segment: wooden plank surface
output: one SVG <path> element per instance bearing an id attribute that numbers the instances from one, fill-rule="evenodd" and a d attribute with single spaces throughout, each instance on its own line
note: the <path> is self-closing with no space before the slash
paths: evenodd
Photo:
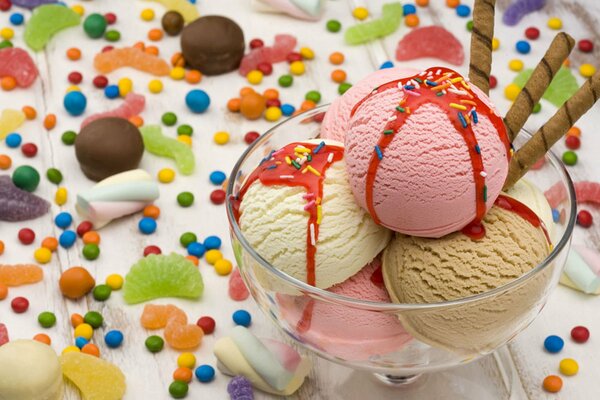
<path id="1" fill-rule="evenodd" d="M 91 299 L 78 302 L 64 300 L 56 287 L 60 272 L 74 265 L 85 265 L 100 282 L 111 273 L 125 274 L 147 244 L 156 244 L 165 252 L 181 250 L 177 239 L 184 231 L 193 231 L 201 238 L 215 234 L 228 239 L 228 230 L 224 208 L 209 204 L 208 197 L 213 187 L 208 181 L 209 172 L 218 169 L 228 172 L 245 147 L 242 136 L 249 130 L 263 131 L 273 125 L 264 121 L 252 122 L 227 112 L 224 104 L 247 82 L 236 74 L 205 78 L 198 86 L 210 94 L 212 102 L 209 112 L 199 116 L 186 111 L 183 100 L 191 85 L 164 78 L 165 90 L 161 95 L 150 94 L 146 87 L 150 77 L 127 68 L 108 75 L 112 83 L 125 76 L 133 79 L 136 92 L 146 95 L 147 107 L 143 115 L 146 123 L 157 123 L 165 111 L 176 111 L 180 122 L 192 125 L 195 131 L 193 148 L 198 160 L 198 169 L 192 177 L 178 176 L 173 184 L 161 185 L 161 197 L 156 204 L 163 210 L 156 235 L 146 236 L 139 235 L 136 217 L 120 220 L 102 229 L 101 257 L 92 263 L 81 257 L 81 243 L 68 250 L 61 249 L 45 267 L 45 282 L 33 286 L 11 289 L 10 297 L 25 296 L 31 301 L 30 311 L 22 315 L 12 314 L 9 301 L 0 302 L 0 321 L 7 325 L 12 338 L 31 337 L 42 330 L 35 321 L 39 311 L 50 310 L 59 316 L 57 326 L 46 332 L 52 337 L 57 352 L 73 342 L 68 317 L 71 313 L 97 309 L 105 316 L 106 326 L 94 335 L 104 357 L 120 366 L 127 376 L 128 388 L 126 399 L 167 399 L 171 373 L 175 369 L 177 353 L 168 349 L 156 355 L 149 354 L 142 343 L 150 333 L 141 328 L 139 322 L 142 306 L 126 307 L 117 292 L 106 303 L 98 303 Z M 600 331 L 600 321 L 595 316 L 599 300 L 559 287 L 538 319 L 511 344 L 509 358 L 514 364 L 515 370 L 501 370 L 493 357 L 425 379 L 420 387 L 427 385 L 441 400 L 448 388 L 463 384 L 470 390 L 462 398 L 501 398 L 506 395 L 502 374 L 519 373 L 517 387 L 523 386 L 524 392 L 512 398 L 600 399 L 600 382 L 593 374 L 600 361 L 594 333 Z M 62 107 L 62 99 L 68 86 L 66 75 L 73 70 L 81 71 L 85 77 L 81 87 L 88 98 L 87 115 L 115 107 L 121 100 L 107 100 L 93 85 L 92 57 L 107 43 L 88 39 L 78 27 L 58 34 L 44 51 L 34 56 L 42 76 L 31 89 L 0 93 L 0 109 L 33 105 L 41 115 L 51 112 L 57 114 L 59 123 L 54 130 L 47 132 L 42 128 L 41 117 L 19 129 L 25 142 L 35 142 L 41 150 L 35 159 L 26 159 L 17 151 L 0 144 L 0 153 L 11 154 L 13 165 L 32 164 L 43 174 L 51 166 L 59 168 L 65 176 L 64 186 L 69 189 L 69 202 L 63 207 L 53 206 L 50 214 L 36 220 L 18 224 L 0 223 L 0 238 L 7 244 L 0 263 L 32 262 L 35 246 L 21 246 L 16 239 L 18 229 L 27 225 L 37 233 L 37 245 L 44 236 L 60 234 L 52 222 L 55 215 L 64 210 L 74 213 L 75 194 L 92 186 L 79 169 L 72 148 L 61 143 L 60 136 L 64 130 L 77 130 L 82 119 L 69 117 Z M 269 45 L 274 34 L 288 32 L 298 36 L 300 46 L 308 46 L 316 50 L 317 58 L 307 63 L 307 74 L 296 78 L 293 87 L 280 90 L 283 101 L 298 105 L 308 90 L 318 89 L 327 103 L 338 95 L 328 76 L 335 67 L 327 62 L 328 53 L 338 50 L 346 55 L 345 69 L 351 83 L 377 68 L 387 58 L 393 58 L 398 40 L 409 31 L 404 26 L 391 36 L 367 46 L 350 47 L 344 44 L 342 35 L 325 32 L 324 21 L 335 17 L 346 27 L 354 23 L 350 11 L 355 5 L 366 5 L 375 16 L 379 13 L 381 1 L 328 0 L 326 14 L 320 23 L 302 22 L 285 17 L 251 12 L 248 0 L 197 1 L 201 14 L 226 14 L 243 26 L 247 40 L 259 36 Z M 510 58 L 522 58 L 527 66 L 534 66 L 554 34 L 544 25 L 549 15 L 561 16 L 565 28 L 577 39 L 589 38 L 600 45 L 598 29 L 600 5 L 592 0 L 559 0 L 549 3 L 544 12 L 526 17 L 516 28 L 505 27 L 498 18 L 496 24 L 501 47 L 494 55 L 493 73 L 498 77 L 499 87 L 490 93 L 500 110 L 506 111 L 509 105 L 502 93 L 502 87 L 510 82 L 515 74 L 506 68 Z M 250 300 L 236 304 L 227 297 L 227 282 L 202 262 L 201 267 L 207 290 L 201 302 L 163 300 L 158 303 L 173 303 L 185 309 L 191 319 L 210 314 L 217 322 L 217 332 L 206 337 L 201 348 L 195 353 L 200 363 L 215 365 L 212 349 L 215 340 L 228 332 L 232 325 L 230 314 L 243 307 L 253 314 L 253 330 L 260 336 L 279 336 L 277 332 Z M 315 367 L 305 384 L 292 399 L 306 399 L 419 398 L 419 386 L 402 392 L 382 386 L 368 374 L 354 371 L 313 357 Z M 122 33 L 121 46 L 146 39 L 146 31 L 159 25 L 159 20 L 144 22 L 139 19 L 141 9 L 152 8 L 161 16 L 163 9 L 157 3 L 132 0 L 97 0 L 81 3 L 88 12 L 115 12 L 120 19 L 114 27 Z M 583 132 L 580 164 L 569 169 L 575 180 L 600 180 L 600 159 L 597 154 L 600 143 L 594 129 L 600 122 L 600 115 L 597 107 L 578 123 Z M 442 24 L 457 35 L 468 53 L 469 34 L 464 27 L 466 20 L 459 18 L 439 0 L 432 0 L 429 9 L 418 9 L 422 25 Z M 539 388 L 544 375 L 557 372 L 558 362 L 563 356 L 577 359 L 581 367 L 580 375 L 566 380 L 560 395 L 548 396 Z M 571 327 L 578 324 L 587 325 L 592 331 L 592 339 L 584 346 L 568 343 L 560 355 L 549 355 L 541 349 L 544 336 L 555 333 L 567 338 Z M 213 383 L 205 385 L 194 382 L 190 387 L 190 398 L 225 399 L 228 378 L 219 374 Z M 512 47 L 529 25 L 540 27 L 543 36 L 532 44 L 532 54 L 518 57 Z M 111 329 L 121 329 L 125 335 L 125 346 L 118 350 L 107 350 L 101 335 Z M 596 226 L 586 231 L 577 228 L 574 241 L 600 247 L 600 230 Z M 141 166 L 153 174 L 163 167 L 174 167 L 170 161 L 145 154 Z M 185 189 L 196 194 L 196 204 L 187 210 L 177 207 L 175 196 Z M 543 110 L 529 121 L 528 128 L 535 128 L 555 111 L 549 103 L 543 103 Z M 157 45 L 166 59 L 178 48 L 178 38 L 166 38 Z M 265 79 L 258 89 L 277 87 L 276 78 L 287 71 L 285 64 L 278 64 L 272 76 Z M 230 131 L 233 140 L 225 146 L 218 146 L 211 141 L 213 133 L 220 130 Z M 597 50 L 592 56 L 575 52 L 571 62 L 576 66 L 583 62 L 598 63 Z M 82 48 L 84 58 L 76 63 L 66 60 L 66 49 L 75 46 Z M 52 199 L 56 187 L 43 178 L 37 194 Z M 418 68 L 429 66 L 436 61 L 427 59 L 403 64 Z M 8 13 L 0 13 L 0 27 L 8 26 Z M 22 47 L 22 28 L 16 30 L 15 44 Z M 226 239 L 223 253 L 228 259 L 234 258 Z M 80 398 L 71 387 L 65 397 L 70 400 Z M 499 8 L 504 9 L 509 1 L 498 0 Z M 257 399 L 273 398 L 257 392 Z M 167 134 L 174 135 L 174 128 L 164 128 Z M 556 146 L 559 153 L 564 150 L 562 143 Z M 598 221 L 600 213 L 590 209 Z"/>

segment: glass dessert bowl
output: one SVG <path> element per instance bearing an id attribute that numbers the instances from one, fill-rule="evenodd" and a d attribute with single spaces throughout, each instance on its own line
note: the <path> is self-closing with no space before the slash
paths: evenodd
<path id="1" fill-rule="evenodd" d="M 576 207 L 572 182 L 559 159 L 551 153 L 546 154 L 544 166 L 528 172 L 525 178 L 543 191 L 556 184 L 562 186 L 567 195 L 560 207 L 561 221 L 553 226 L 552 249 L 547 257 L 532 270 L 507 284 L 480 294 L 452 301 L 424 304 L 396 304 L 358 298 L 364 289 L 361 279 L 383 287 L 378 260 L 364 268 L 347 290 L 323 290 L 309 285 L 282 272 L 262 258 L 244 236 L 236 219 L 235 200 L 246 178 L 269 153 L 293 142 L 314 139 L 319 135 L 320 121 L 328 106 L 322 106 L 286 120 L 265 133 L 248 148 L 233 169 L 227 190 L 227 207 L 232 243 L 241 274 L 256 302 L 278 327 L 297 343 L 327 360 L 358 370 L 368 371 L 377 374 L 380 379 L 389 383 L 404 383 L 413 381 L 420 374 L 437 371 L 471 362 L 505 345 L 530 324 L 540 312 L 557 283 L 566 259 L 575 222 Z M 515 143 L 516 148 L 532 136 L 523 131 Z"/>

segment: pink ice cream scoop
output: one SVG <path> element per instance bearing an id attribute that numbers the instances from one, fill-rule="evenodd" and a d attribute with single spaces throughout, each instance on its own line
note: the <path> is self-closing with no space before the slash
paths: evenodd
<path id="1" fill-rule="evenodd" d="M 391 68 L 381 69 L 369 75 L 354 85 L 341 96 L 332 102 L 326 113 L 321 125 L 320 137 L 326 139 L 331 139 L 343 142 L 349 127 L 350 114 L 354 106 L 374 89 L 378 86 L 396 79 L 399 79 L 414 75 L 420 71 L 408 68 L 397 68 Z"/>
<path id="2" fill-rule="evenodd" d="M 500 192 L 507 174 L 510 155 L 510 145 L 503 122 L 488 98 L 476 87 L 467 83 L 461 75 L 449 68 L 435 67 L 409 77 L 399 78 L 379 86 L 365 97 L 353 108 L 345 140 L 347 168 L 352 189 L 357 202 L 368 211 L 376 222 L 395 231 L 414 236 L 439 237 L 463 229 L 473 229 L 493 204 Z"/>
<path id="3" fill-rule="evenodd" d="M 397 317 L 393 315 L 363 310 L 353 310 L 347 307 L 323 302 L 314 302 L 306 297 L 278 294 L 277 298 L 284 319 L 290 324 L 296 326 L 303 341 L 330 354 L 349 360 L 363 360 L 375 355 L 381 355 L 398 350 L 411 339 L 410 335 L 404 330 Z M 380 259 L 376 258 L 373 262 L 367 265 L 356 274 L 345 281 L 332 287 L 328 291 L 345 296 L 368 301 L 389 303 L 391 301 L 383 282 Z"/>

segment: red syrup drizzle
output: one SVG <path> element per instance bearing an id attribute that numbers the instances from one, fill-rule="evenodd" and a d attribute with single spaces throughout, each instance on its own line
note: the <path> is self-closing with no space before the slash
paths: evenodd
<path id="1" fill-rule="evenodd" d="M 480 149 L 473 130 L 472 125 L 477 123 L 479 115 L 483 115 L 489 118 L 506 147 L 507 158 L 510 159 L 511 148 L 504 124 L 501 118 L 473 92 L 470 86 L 461 75 L 450 69 L 442 67 L 434 67 L 414 76 L 392 81 L 380 86 L 356 104 L 352 111 L 351 116 L 355 114 L 362 104 L 376 94 L 388 90 L 404 90 L 404 96 L 399 105 L 393 105 L 392 114 L 385 126 L 377 144 L 372 154 L 366 178 L 366 201 L 369 212 L 376 223 L 381 224 L 374 207 L 373 200 L 373 190 L 379 164 L 385 155 L 385 151 L 411 114 L 424 104 L 434 104 L 445 111 L 450 121 L 461 135 L 467 145 L 471 161 L 476 192 L 476 216 L 474 222 L 480 222 L 486 212 L 487 190 L 485 183 L 485 173 Z M 449 104 L 460 106 L 456 109 Z M 466 106 L 466 110 L 457 109 Z"/>
<path id="2" fill-rule="evenodd" d="M 277 186 L 304 187 L 307 193 L 303 196 L 307 203 L 304 209 L 309 213 L 307 228 L 306 282 L 312 286 L 316 285 L 315 261 L 320 221 L 320 206 L 323 195 L 323 184 L 326 170 L 335 162 L 343 159 L 344 150 L 340 146 L 326 145 L 323 141 L 319 144 L 295 142 L 287 145 L 281 149 L 268 155 L 246 180 L 233 204 L 234 214 L 239 225 L 240 209 L 240 204 L 249 187 L 258 179 L 264 186 Z M 306 332 L 310 327 L 314 303 L 311 299 L 303 311 L 302 319 L 298 322 L 297 329 L 301 332 Z"/>

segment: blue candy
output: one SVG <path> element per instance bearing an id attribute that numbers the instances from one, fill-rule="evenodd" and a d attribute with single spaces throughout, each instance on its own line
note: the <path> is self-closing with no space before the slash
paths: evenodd
<path id="1" fill-rule="evenodd" d="M 89 343 L 89 341 L 83 337 L 77 337 L 75 340 L 75 345 L 80 349 L 82 349 L 85 345 Z"/>
<path id="2" fill-rule="evenodd" d="M 392 68 L 394 67 L 394 65 L 392 61 L 386 61 L 380 65 L 379 69 L 383 69 Z"/>
<path id="3" fill-rule="evenodd" d="M 205 383 L 209 382 L 213 380 L 215 375 L 215 371 L 214 368 L 209 365 L 200 365 L 200 366 L 196 368 L 195 373 L 196 378 L 201 382 Z"/>
<path id="4" fill-rule="evenodd" d="M 415 5 L 411 4 L 406 4 L 404 5 L 403 6 L 403 15 L 405 16 L 413 14 L 416 14 L 417 11 Z"/>
<path id="5" fill-rule="evenodd" d="M 153 218 L 145 217 L 139 221 L 138 226 L 139 229 L 141 233 L 146 234 L 151 234 L 155 232 L 157 227 L 157 223 L 156 222 Z"/>
<path id="6" fill-rule="evenodd" d="M 456 12 L 459 17 L 468 17 L 471 13 L 471 8 L 467 5 L 461 4 L 456 7 Z"/>
<path id="7" fill-rule="evenodd" d="M 65 230 L 59 237 L 59 244 L 64 248 L 68 248 L 72 247 L 76 240 L 77 236 L 77 235 L 74 231 L 70 230 Z"/>
<path id="8" fill-rule="evenodd" d="M 527 54 L 531 51 L 531 47 L 529 43 L 527 41 L 523 40 L 519 41 L 518 41 L 515 46 L 517 51 L 518 52 L 522 54 Z"/>
<path id="9" fill-rule="evenodd" d="M 281 105 L 280 109 L 281 109 L 282 114 L 285 116 L 290 116 L 294 113 L 296 109 L 293 105 L 289 104 L 286 103 L 286 104 Z"/>
<path id="10" fill-rule="evenodd" d="M 5 139 L 5 141 L 6 145 L 10 148 L 15 148 L 19 147 L 22 142 L 22 138 L 20 134 L 16 133 L 12 133 L 8 135 L 7 135 Z"/>
<path id="11" fill-rule="evenodd" d="M 117 85 L 110 85 L 105 87 L 104 92 L 105 96 L 110 99 L 114 99 L 118 97 L 119 97 L 120 93 L 119 89 Z"/>
<path id="12" fill-rule="evenodd" d="M 553 208 L 552 210 L 552 214 L 553 222 L 558 223 L 560 220 L 560 211 L 557 209 Z"/>
<path id="13" fill-rule="evenodd" d="M 63 104 L 66 110 L 70 115 L 75 116 L 79 116 L 84 113 L 87 105 L 87 100 L 85 96 L 81 92 L 77 91 L 71 91 L 65 95 L 64 99 Z"/>
<path id="14" fill-rule="evenodd" d="M 62 229 L 65 229 L 70 226 L 73 220 L 73 219 L 70 213 L 66 212 L 62 212 L 57 215 L 56 216 L 54 221 L 56 226 Z"/>
<path id="15" fill-rule="evenodd" d="M 238 310 L 233 313 L 232 318 L 235 324 L 247 327 L 251 325 L 251 317 L 250 313 L 245 310 Z"/>
<path id="16" fill-rule="evenodd" d="M 217 236 L 210 236 L 205 239 L 203 244 L 206 250 L 216 249 L 220 248 L 222 243 L 221 239 Z"/>
<path id="17" fill-rule="evenodd" d="M 9 18 L 10 23 L 16 26 L 22 25 L 24 21 L 24 17 L 23 14 L 19 13 L 13 13 Z"/>
<path id="18" fill-rule="evenodd" d="M 208 108 L 210 104 L 210 98 L 207 93 L 201 90 L 195 89 L 197 90 L 192 90 L 186 95 L 185 100 L 186 104 L 191 111 L 195 113 L 201 113 L 205 112 Z"/>
<path id="19" fill-rule="evenodd" d="M 217 171 L 213 171 L 210 175 L 209 178 L 211 182 L 212 183 L 216 185 L 221 185 L 226 179 L 226 175 L 223 171 L 215 170 Z"/>
<path id="20" fill-rule="evenodd" d="M 563 348 L 564 347 L 564 343 L 563 339 L 558 336 L 555 335 L 551 335 L 546 338 L 544 342 L 544 346 L 547 351 L 551 353 L 556 353 L 560 352 Z"/>
<path id="21" fill-rule="evenodd" d="M 107 346 L 111 348 L 116 348 L 120 347 L 123 341 L 124 337 L 123 333 L 121 331 L 117 330 L 112 330 L 107 333 L 106 334 L 104 339 Z"/>
<path id="22" fill-rule="evenodd" d="M 187 247 L 188 254 L 199 258 L 203 256 L 206 250 L 206 249 L 203 244 L 202 244 L 198 242 L 191 242 Z"/>

